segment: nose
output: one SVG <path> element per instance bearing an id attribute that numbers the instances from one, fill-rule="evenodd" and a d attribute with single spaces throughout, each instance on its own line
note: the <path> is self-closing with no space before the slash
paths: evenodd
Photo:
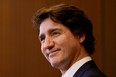
<path id="1" fill-rule="evenodd" d="M 43 43 L 43 48 L 46 49 L 51 50 L 54 46 L 54 42 L 52 38 L 48 37 L 45 39 L 44 45 Z"/>

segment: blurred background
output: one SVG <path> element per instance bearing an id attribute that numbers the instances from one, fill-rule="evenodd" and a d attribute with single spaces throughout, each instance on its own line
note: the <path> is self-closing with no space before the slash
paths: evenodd
<path id="1" fill-rule="evenodd" d="M 116 30 L 116 0 L 0 0 L 0 77 L 49 77 L 60 77 L 61 75 L 59 71 L 59 70 L 52 68 L 45 58 L 43 56 L 40 50 L 40 44 L 38 39 L 38 35 L 36 31 L 33 27 L 33 25 L 32 20 L 33 16 L 38 9 L 42 7 L 49 7 L 49 6 L 61 3 L 66 3 L 75 5 L 81 8 L 88 16 L 93 23 L 94 29 L 94 33 L 96 40 L 96 50 L 93 56 L 92 56 L 98 66 L 102 71 L 106 73 L 108 77 L 115 77 L 116 61 L 116 50 L 115 52 L 116 44 L 116 39 L 115 41 L 116 35 L 115 36 Z"/>

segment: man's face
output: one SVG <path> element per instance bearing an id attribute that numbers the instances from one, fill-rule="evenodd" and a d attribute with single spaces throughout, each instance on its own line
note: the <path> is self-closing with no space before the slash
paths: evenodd
<path id="1" fill-rule="evenodd" d="M 74 61 L 75 60 L 78 58 L 80 51 L 80 40 L 79 38 L 74 36 L 68 28 L 67 28 L 63 25 L 59 23 L 54 22 L 49 18 L 45 19 L 40 25 L 40 28 L 39 37 L 41 44 L 41 50 L 43 54 L 53 67 L 60 69 L 64 68 L 64 66 L 67 67 L 69 67 Z"/>

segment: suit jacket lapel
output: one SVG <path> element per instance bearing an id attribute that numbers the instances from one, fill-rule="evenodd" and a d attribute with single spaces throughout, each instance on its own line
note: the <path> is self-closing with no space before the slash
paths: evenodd
<path id="1" fill-rule="evenodd" d="M 95 63 L 93 62 L 95 61 L 90 61 L 86 63 L 81 67 L 79 69 L 75 74 L 73 77 L 81 77 L 86 70 L 92 67 L 96 67 Z"/>

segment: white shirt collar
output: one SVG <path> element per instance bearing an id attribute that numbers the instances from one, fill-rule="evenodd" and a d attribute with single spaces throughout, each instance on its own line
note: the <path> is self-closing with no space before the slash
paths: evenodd
<path id="1" fill-rule="evenodd" d="M 88 56 L 86 57 L 85 57 L 74 63 L 66 72 L 62 77 L 73 77 L 73 76 L 80 67 L 87 62 L 93 59 L 89 56 Z"/>

